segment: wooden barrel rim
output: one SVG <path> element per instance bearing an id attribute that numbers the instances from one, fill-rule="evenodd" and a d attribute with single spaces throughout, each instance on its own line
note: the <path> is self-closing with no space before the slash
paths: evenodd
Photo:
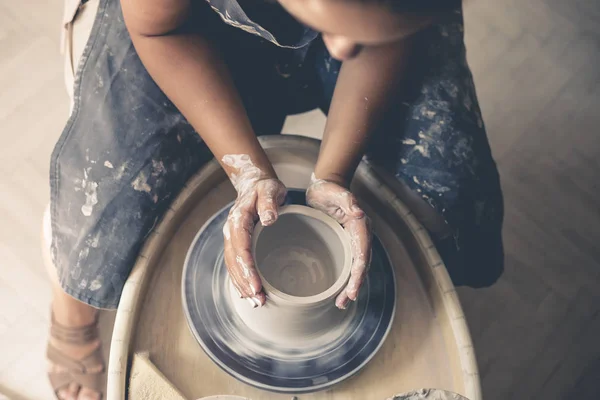
<path id="1" fill-rule="evenodd" d="M 124 286 L 120 302 L 117 310 L 111 343 L 107 373 L 107 399 L 125 399 L 127 390 L 126 378 L 132 333 L 140 313 L 141 298 L 150 279 L 152 271 L 177 228 L 194 204 L 194 194 L 205 192 L 213 188 L 221 167 L 214 159 L 191 178 L 147 239 Z M 440 268 L 443 263 L 427 232 L 413 214 L 389 187 L 384 184 L 380 176 L 383 172 L 363 161 L 355 174 L 365 187 L 388 202 L 408 226 L 426 260 L 436 288 L 440 293 L 446 313 L 450 316 L 449 321 L 454 338 L 458 341 L 458 353 L 465 390 L 465 396 L 470 400 L 481 400 L 481 387 L 475 354 L 466 320 L 455 289 L 445 268 Z M 289 135 L 279 135 L 258 138 L 265 149 L 273 148 L 304 149 L 313 150 L 320 145 L 318 140 L 305 137 Z"/>

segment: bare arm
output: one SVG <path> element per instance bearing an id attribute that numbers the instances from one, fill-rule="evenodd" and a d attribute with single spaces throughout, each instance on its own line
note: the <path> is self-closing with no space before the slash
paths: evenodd
<path id="1" fill-rule="evenodd" d="M 363 154 L 369 135 L 376 127 L 388 107 L 389 99 L 401 89 L 401 85 L 408 63 L 411 38 L 399 42 L 379 47 L 366 47 L 354 58 L 343 63 L 334 93 L 318 161 L 314 172 L 317 178 L 336 182 L 343 186 L 347 186 Z"/>
<path id="2" fill-rule="evenodd" d="M 138 55 L 151 76 L 163 91 L 182 113 L 199 134 L 229 175 L 236 171 L 222 162 L 224 156 L 230 154 L 242 154 L 249 155 L 255 165 L 262 171 L 274 177 L 275 174 L 253 131 L 242 103 L 229 75 L 228 69 L 218 53 L 207 38 L 201 34 L 202 27 L 192 30 L 185 27 L 193 27 L 194 10 L 191 5 L 191 0 L 121 0 L 125 21 Z"/>
<path id="3" fill-rule="evenodd" d="M 225 170 L 238 193 L 237 199 L 231 210 L 224 228 L 224 258 L 233 284 L 240 296 L 248 299 L 254 307 L 264 304 L 266 299 L 251 253 L 251 234 L 257 217 L 265 226 L 274 223 L 277 218 L 277 208 L 285 198 L 285 187 L 278 179 L 265 153 L 257 140 L 227 67 L 216 50 L 202 33 L 202 24 L 194 19 L 198 10 L 211 12 L 204 3 L 191 4 L 191 0 L 121 0 L 126 24 L 139 57 L 154 80 L 196 130 Z M 199 5 L 204 5 L 204 9 L 194 10 Z"/>
<path id="4" fill-rule="evenodd" d="M 307 191 L 307 201 L 311 206 L 321 210 L 333 217 L 341 224 L 351 237 L 353 262 L 350 279 L 346 287 L 337 297 L 336 304 L 339 308 L 346 308 L 348 302 L 356 300 L 371 260 L 371 231 L 369 219 L 359 206 L 356 198 L 348 189 L 351 178 L 363 154 L 370 133 L 377 127 L 382 115 L 387 109 L 390 98 L 399 91 L 406 67 L 409 49 L 409 41 L 406 40 L 389 45 L 363 49 L 356 58 L 344 62 L 336 86 L 320 152 L 314 175 Z"/>

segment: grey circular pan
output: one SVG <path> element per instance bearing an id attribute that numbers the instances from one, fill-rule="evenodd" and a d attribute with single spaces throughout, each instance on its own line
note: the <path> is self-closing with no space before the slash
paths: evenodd
<path id="1" fill-rule="evenodd" d="M 312 348 L 310 340 L 295 348 L 267 342 L 243 323 L 230 302 L 228 274 L 223 261 L 223 242 L 222 229 L 230 208 L 231 204 L 215 215 L 200 229 L 191 246 L 185 262 L 182 280 L 182 294 L 184 311 L 191 331 L 207 355 L 220 367 L 236 379 L 260 389 L 285 393 L 306 393 L 326 389 L 358 372 L 375 354 L 382 344 L 391 326 L 395 311 L 396 287 L 394 273 L 388 257 L 380 241 L 374 236 L 372 264 L 358 299 L 345 311 L 352 313 L 344 328 L 326 336 L 329 340 L 317 340 Z M 302 195 L 290 191 L 289 201 L 298 204 L 304 203 Z"/>

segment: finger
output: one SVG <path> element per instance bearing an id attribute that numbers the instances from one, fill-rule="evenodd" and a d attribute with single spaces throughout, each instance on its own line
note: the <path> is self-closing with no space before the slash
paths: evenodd
<path id="1" fill-rule="evenodd" d="M 344 291 L 349 299 L 353 301 L 356 301 L 359 292 L 364 282 L 366 275 L 367 267 L 366 269 L 366 264 L 353 264 L 350 278 L 346 287 Z"/>
<path id="2" fill-rule="evenodd" d="M 266 300 L 266 296 L 261 292 L 255 295 L 252 294 L 251 290 L 248 289 L 247 281 L 244 277 L 239 275 L 239 269 L 237 266 L 235 260 L 230 264 L 235 266 L 230 269 L 228 268 L 231 281 L 234 289 L 237 295 L 241 298 L 245 298 L 253 309 L 261 306 L 265 304 Z"/>
<path id="3" fill-rule="evenodd" d="M 79 393 L 78 400 L 98 400 L 99 398 L 99 393 L 89 388 L 83 387 L 82 387 Z"/>
<path id="4" fill-rule="evenodd" d="M 347 295 L 351 300 L 355 301 L 359 291 L 364 281 L 371 257 L 371 237 L 370 224 L 368 218 L 364 218 L 349 221 L 346 225 L 345 228 L 350 235 L 353 259 L 351 274 L 346 290 Z"/>
<path id="5" fill-rule="evenodd" d="M 278 206 L 280 206 L 284 204 L 286 200 L 287 194 L 288 192 L 286 186 L 280 181 L 278 181 L 278 187 L 277 194 L 275 198 L 275 201 Z"/>
<path id="6" fill-rule="evenodd" d="M 69 389 L 68 388 L 66 389 L 60 389 L 58 392 L 58 398 L 61 400 L 75 400 L 75 396 L 71 394 Z"/>
<path id="7" fill-rule="evenodd" d="M 257 199 L 257 211 L 262 225 L 267 226 L 272 225 L 276 220 L 278 216 L 278 207 L 279 205 L 285 197 L 286 191 L 282 184 L 278 180 L 272 179 L 259 182 L 257 185 L 257 190 L 258 194 Z"/>
<path id="8" fill-rule="evenodd" d="M 262 289 L 260 278 L 256 270 L 253 258 L 251 252 L 251 237 L 254 226 L 254 214 L 248 210 L 242 210 L 236 220 L 232 221 L 231 238 L 231 245 L 235 256 L 232 269 L 237 281 L 243 289 L 242 293 L 248 293 L 249 297 L 256 296 Z"/>
<path id="9" fill-rule="evenodd" d="M 236 251 L 235 264 L 235 273 L 240 284 L 244 290 L 244 292 L 249 294 L 248 297 L 253 297 L 257 295 L 262 291 L 262 287 L 260 277 L 257 272 L 252 258 L 250 253 Z"/>
<path id="10" fill-rule="evenodd" d="M 76 400 L 79 392 L 80 386 L 75 382 L 71 382 L 68 386 L 64 399 L 69 400 Z"/>
<path id="11" fill-rule="evenodd" d="M 224 260 L 234 287 L 241 298 L 248 298 L 254 295 L 244 275 L 244 271 L 241 270 L 241 266 L 237 259 L 237 254 L 232 239 L 232 235 L 237 233 L 236 231 L 242 229 L 242 225 L 244 218 L 244 214 L 238 205 L 236 205 L 231 210 L 223 229 L 224 241 Z M 233 229 L 237 228 L 235 232 Z"/>
<path id="12" fill-rule="evenodd" d="M 346 309 L 348 304 L 350 300 L 345 289 L 337 296 L 335 303 L 336 305 L 339 309 Z"/>
<path id="13" fill-rule="evenodd" d="M 238 271 L 237 265 L 235 259 L 235 252 L 231 243 L 230 236 L 228 239 L 227 235 L 224 235 L 224 261 L 226 266 L 233 286 L 236 292 L 240 298 L 247 298 L 253 295 L 250 291 L 243 287 L 243 280 L 240 275 Z M 226 222 L 224 229 L 224 232 L 229 225 L 229 222 Z"/>
<path id="14" fill-rule="evenodd" d="M 263 290 L 253 297 L 253 300 L 255 300 L 259 303 L 258 304 L 259 307 L 265 304 L 266 302 L 266 296 Z"/>

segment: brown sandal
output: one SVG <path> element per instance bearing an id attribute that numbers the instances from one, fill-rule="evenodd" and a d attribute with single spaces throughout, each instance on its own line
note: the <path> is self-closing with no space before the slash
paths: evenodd
<path id="1" fill-rule="evenodd" d="M 100 394 L 100 398 L 102 398 L 104 389 L 102 386 L 103 382 L 102 377 L 105 367 L 100 343 L 89 355 L 80 360 L 73 359 L 54 347 L 49 340 L 47 348 L 47 359 L 53 364 L 65 369 L 64 371 L 58 372 L 48 372 L 50 382 L 56 397 L 58 398 L 58 391 L 63 388 L 74 382 L 81 386 L 92 390 Z M 50 332 L 51 337 L 58 341 L 73 345 L 82 345 L 90 343 L 98 338 L 98 332 L 97 327 L 98 319 L 96 318 L 95 322 L 86 326 L 74 328 L 64 326 L 56 322 L 53 314 Z M 102 367 L 99 371 L 95 371 L 100 366 Z"/>

